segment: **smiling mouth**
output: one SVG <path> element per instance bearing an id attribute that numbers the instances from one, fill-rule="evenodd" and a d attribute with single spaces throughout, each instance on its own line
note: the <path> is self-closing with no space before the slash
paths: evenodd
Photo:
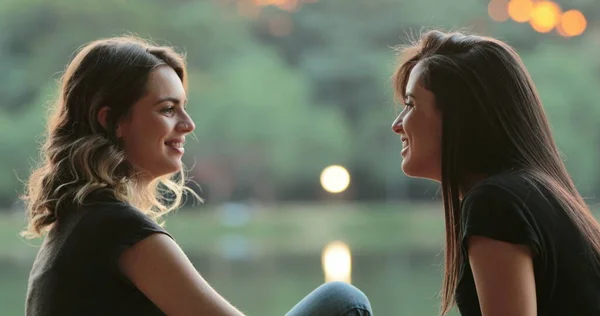
<path id="1" fill-rule="evenodd" d="M 166 144 L 167 146 L 171 146 L 177 148 L 183 148 L 183 143 L 181 142 L 167 142 Z"/>
<path id="2" fill-rule="evenodd" d="M 165 145 L 170 148 L 182 154 L 184 153 L 184 142 L 178 141 L 168 141 L 170 142 L 165 142 Z"/>
<path id="3" fill-rule="evenodd" d="M 408 138 L 404 137 L 402 137 L 401 140 L 402 141 L 402 145 L 403 149 L 408 147 L 409 145 Z"/>
<path id="4" fill-rule="evenodd" d="M 401 153 L 400 153 L 402 157 L 405 157 L 406 153 L 407 154 L 409 147 L 409 142 L 407 138 L 403 138 L 401 139 L 402 143 L 402 146 Z"/>

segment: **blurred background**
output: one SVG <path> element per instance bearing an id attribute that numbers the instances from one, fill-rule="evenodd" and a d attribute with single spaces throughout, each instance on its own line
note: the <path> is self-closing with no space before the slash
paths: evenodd
<path id="1" fill-rule="evenodd" d="M 196 124 L 195 139 L 187 143 L 185 160 L 194 181 L 193 187 L 207 201 L 203 204 L 189 202 L 181 210 L 168 216 L 166 228 L 175 236 L 203 276 L 232 303 L 250 315 L 282 315 L 302 297 L 326 280 L 338 279 L 358 285 L 370 298 L 376 315 L 434 315 L 438 309 L 438 292 L 442 276 L 443 215 L 436 183 L 408 178 L 400 172 L 400 140 L 389 129 L 397 110 L 389 80 L 396 62 L 393 47 L 417 36 L 426 27 L 468 30 L 500 38 L 517 48 L 538 87 L 551 122 L 554 134 L 575 182 L 594 210 L 598 209 L 600 186 L 600 22 L 600 2 L 593 0 L 532 1 L 526 0 L 351 0 L 102 0 L 0 0 L 0 265 L 0 315 L 23 315 L 28 273 L 41 240 L 22 240 L 17 233 L 25 226 L 23 207 L 18 198 L 30 170 L 35 164 L 44 126 L 45 111 L 57 92 L 57 81 L 75 50 L 90 40 L 131 33 L 186 52 L 190 72 L 189 111 Z"/>

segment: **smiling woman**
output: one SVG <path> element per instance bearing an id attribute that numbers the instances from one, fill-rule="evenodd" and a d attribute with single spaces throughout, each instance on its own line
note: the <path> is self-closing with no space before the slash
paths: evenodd
<path id="1" fill-rule="evenodd" d="M 194 130 L 194 123 L 186 111 L 187 93 L 187 77 L 183 58 L 171 48 L 156 46 L 137 38 L 121 37 L 95 41 L 83 47 L 68 66 L 63 76 L 60 94 L 48 123 L 47 138 L 42 150 L 43 160 L 41 166 L 30 176 L 27 195 L 28 227 L 24 234 L 29 237 L 47 234 L 32 267 L 27 292 L 26 315 L 243 315 L 213 289 L 196 270 L 174 239 L 156 221 L 162 215 L 178 207 L 185 189 L 182 160 L 186 135 Z M 330 283 L 320 287 L 303 300 L 291 311 L 291 315 L 371 315 L 369 301 L 361 291 L 348 284 Z M 161 183 L 173 192 L 174 200 L 166 201 L 160 197 L 158 187 Z"/>
<path id="2" fill-rule="evenodd" d="M 127 160 L 138 169 L 138 179 L 147 183 L 161 176 L 179 171 L 182 167 L 181 158 L 184 152 L 183 146 L 186 135 L 194 130 L 194 124 L 185 110 L 184 105 L 186 101 L 186 92 L 180 79 L 174 69 L 166 65 L 161 65 L 149 73 L 146 94 L 132 105 L 130 116 L 120 124 L 116 131 L 116 136 L 122 139 Z M 104 128 L 111 110 L 108 105 L 100 109 L 98 116 L 100 122 Z"/>
<path id="3" fill-rule="evenodd" d="M 422 65 L 416 65 L 406 85 L 405 103 L 405 107 L 402 113 L 398 117 L 404 124 L 394 124 L 395 129 L 401 136 L 403 147 L 400 155 L 403 157 L 402 168 L 405 173 L 410 176 L 418 176 L 428 178 L 432 178 L 441 173 L 441 165 L 437 162 L 441 161 L 441 153 L 439 149 L 441 145 L 441 111 L 436 107 L 434 94 L 419 84 L 419 79 L 423 73 L 424 69 Z"/>
<path id="4" fill-rule="evenodd" d="M 509 45 L 492 38 L 470 34 L 431 31 L 423 34 L 419 41 L 403 50 L 401 62 L 394 75 L 395 92 L 406 105 L 391 127 L 402 139 L 402 169 L 408 176 L 430 179 L 441 183 L 446 225 L 445 272 L 442 290 L 441 314 L 446 314 L 455 302 L 461 314 L 466 316 L 543 315 L 600 315 L 600 227 L 574 185 L 565 167 L 553 138 L 543 107 L 534 85 L 519 56 Z"/>

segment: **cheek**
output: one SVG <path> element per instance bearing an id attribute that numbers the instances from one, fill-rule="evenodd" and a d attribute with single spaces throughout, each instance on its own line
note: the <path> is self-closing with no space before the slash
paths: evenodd
<path id="1" fill-rule="evenodd" d="M 144 143 L 144 138 L 139 136 L 141 135 L 136 132 L 133 132 L 123 137 L 124 148 L 127 158 L 133 162 L 137 162 L 141 158 L 145 156 L 144 151 L 144 147 L 147 147 Z"/>
<path id="2" fill-rule="evenodd" d="M 419 154 L 430 156 L 437 156 L 441 155 L 441 124 L 437 119 L 428 117 L 422 117 L 415 113 L 408 113 L 404 120 L 404 128 L 411 142 L 411 145 L 415 151 Z"/>
<path id="3" fill-rule="evenodd" d="M 430 155 L 439 158 L 441 155 L 441 135 L 439 129 L 434 125 L 430 124 L 427 128 L 421 131 L 426 139 L 427 145 L 427 149 Z"/>
<path id="4" fill-rule="evenodd" d="M 423 136 L 421 131 L 422 127 L 422 123 L 419 122 L 419 117 L 411 111 L 403 118 L 403 123 L 404 129 L 410 141 L 420 141 Z"/>
<path id="5" fill-rule="evenodd" d="M 168 135 L 171 129 L 170 123 L 168 119 L 157 116 L 152 116 L 143 121 L 138 124 L 133 132 L 138 142 L 143 143 L 155 143 L 159 141 L 163 141 Z"/>
<path id="6" fill-rule="evenodd" d="M 123 138 L 126 152 L 129 157 L 139 159 L 150 156 L 158 151 L 156 147 L 164 143 L 164 139 L 168 133 L 166 126 L 155 120 L 151 121 L 149 120 L 140 124 L 132 124 L 126 132 Z"/>

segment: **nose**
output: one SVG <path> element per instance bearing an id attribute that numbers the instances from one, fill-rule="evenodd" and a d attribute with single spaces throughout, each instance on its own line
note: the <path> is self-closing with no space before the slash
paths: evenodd
<path id="1" fill-rule="evenodd" d="M 178 123 L 176 127 L 179 132 L 187 134 L 193 132 L 195 129 L 195 125 L 193 121 L 189 115 L 185 115 L 184 119 Z"/>
<path id="2" fill-rule="evenodd" d="M 402 122 L 402 114 L 401 114 L 397 116 L 397 117 L 393 122 L 392 126 L 391 127 L 393 132 L 397 134 L 400 134 L 404 132 Z"/>

